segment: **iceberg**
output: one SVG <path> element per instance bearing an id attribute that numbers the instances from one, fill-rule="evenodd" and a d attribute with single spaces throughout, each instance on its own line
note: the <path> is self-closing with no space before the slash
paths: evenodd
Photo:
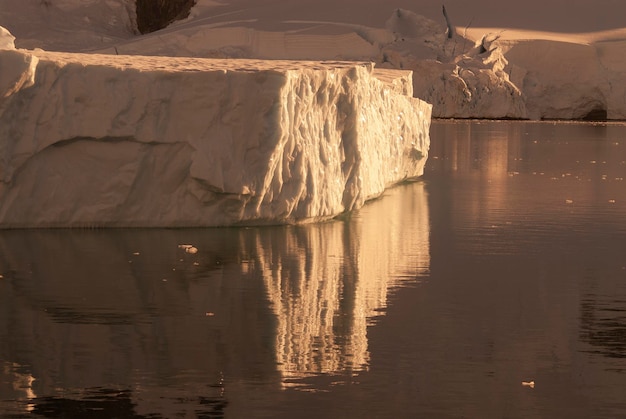
<path id="1" fill-rule="evenodd" d="M 431 105 L 413 97 L 411 71 L 380 69 L 368 62 L 276 61 L 87 54 L 15 49 L 9 45 L 0 52 L 0 228 L 47 227 L 181 227 L 300 223 L 327 219 L 358 208 L 393 184 L 422 175 L 428 154 Z"/>

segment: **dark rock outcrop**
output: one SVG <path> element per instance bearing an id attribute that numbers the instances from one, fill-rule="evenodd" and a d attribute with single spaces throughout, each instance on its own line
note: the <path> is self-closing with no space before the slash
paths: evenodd
<path id="1" fill-rule="evenodd" d="M 195 4 L 197 0 L 136 0 L 137 29 L 143 34 L 153 32 L 158 30 L 164 28 L 176 20 L 185 19 L 189 14 L 191 9 Z"/>

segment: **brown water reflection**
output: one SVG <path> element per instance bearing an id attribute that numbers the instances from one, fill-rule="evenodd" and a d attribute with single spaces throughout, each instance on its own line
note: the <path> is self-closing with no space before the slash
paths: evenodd
<path id="1" fill-rule="evenodd" d="M 168 417 L 183 415 L 222 416 L 227 408 L 232 412 L 243 412 L 283 388 L 297 386 L 300 378 L 322 374 L 348 377 L 369 367 L 368 326 L 385 309 L 389 291 L 405 282 L 413 283 L 429 269 L 427 197 L 422 182 L 396 188 L 358 213 L 341 220 L 307 226 L 199 230 L 5 231 L 0 236 L 0 341 L 0 358 L 3 363 L 0 399 L 14 400 L 12 409 L 52 417 L 67 409 L 78 415 L 90 413 Z M 193 244 L 199 252 L 189 253 L 182 244 Z M 411 199 L 404 199 L 409 188 Z M 408 224 L 398 220 L 412 218 Z"/>
<path id="2" fill-rule="evenodd" d="M 491 357 L 484 367 L 493 378 L 476 385 L 488 385 L 493 394 L 500 394 L 511 403 L 512 393 L 503 393 L 515 376 L 521 381 L 533 376 L 537 384 L 533 401 L 520 399 L 512 403 L 521 411 L 508 411 L 503 403 L 494 410 L 513 417 L 613 417 L 626 413 L 623 395 L 626 390 L 626 340 L 626 182 L 626 126 L 622 124 L 591 124 L 440 121 L 433 125 L 433 141 L 426 179 L 429 185 L 431 220 L 431 273 L 429 284 L 438 283 L 447 299 L 452 298 L 460 312 L 452 317 L 472 319 L 463 326 L 488 340 L 476 355 Z M 480 338 L 467 338 L 460 341 L 475 351 L 481 347 Z M 466 335 L 458 330 L 450 333 L 457 338 Z M 464 410 L 481 416 L 483 409 L 469 410 Z"/>
<path id="3" fill-rule="evenodd" d="M 624 219 L 626 212 L 626 126 L 622 124 L 599 124 L 511 122 L 503 121 L 481 122 L 451 122 L 439 121 L 433 125 L 431 152 L 427 176 L 436 174 L 439 180 L 444 173 L 449 183 L 441 186 L 442 193 L 455 194 L 452 188 L 458 188 L 457 198 L 467 206 L 460 209 L 450 221 L 464 230 L 489 239 L 477 244 L 477 252 L 516 252 L 518 246 L 528 247 L 527 239 L 535 240 L 537 235 L 550 234 L 552 239 L 558 240 L 560 236 L 552 234 L 552 230 L 574 229 L 582 234 L 588 232 L 595 234 L 603 232 L 622 233 L 626 230 Z M 497 248 L 484 249 L 479 246 L 495 244 Z M 508 237 L 521 232 L 524 237 Z M 607 239 L 616 238 L 616 234 L 609 234 Z M 527 234 L 530 229 L 535 234 Z"/>

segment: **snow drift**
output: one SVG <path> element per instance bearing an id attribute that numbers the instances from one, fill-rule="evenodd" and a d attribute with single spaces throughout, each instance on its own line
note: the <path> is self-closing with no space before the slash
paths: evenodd
<path id="1" fill-rule="evenodd" d="M 254 223 L 295 223 L 328 218 L 359 207 L 394 183 L 421 175 L 428 154 L 431 105 L 412 97 L 411 72 L 375 69 L 370 63 L 223 60 L 57 53 L 8 49 L 0 50 L 0 194 L 0 227 L 113 226 L 211 226 Z"/>
<path id="2" fill-rule="evenodd" d="M 196 10 L 188 21 L 177 24 L 151 35 L 130 39 L 97 49 L 107 53 L 143 54 L 175 56 L 230 57 L 272 59 L 362 60 L 375 62 L 378 67 L 413 70 L 414 95 L 419 98 L 433 104 L 433 117 L 445 118 L 583 119 L 588 118 L 625 119 L 626 104 L 624 100 L 626 65 L 622 52 L 626 30 L 621 30 L 584 34 L 560 34 L 492 28 L 457 28 L 449 37 L 443 22 L 430 19 L 410 10 L 389 8 L 389 14 L 384 26 L 376 27 L 355 23 L 308 21 L 274 21 L 276 27 L 283 26 L 285 30 L 268 30 L 269 23 L 263 24 L 242 12 L 237 12 L 238 20 L 209 19 Z"/>

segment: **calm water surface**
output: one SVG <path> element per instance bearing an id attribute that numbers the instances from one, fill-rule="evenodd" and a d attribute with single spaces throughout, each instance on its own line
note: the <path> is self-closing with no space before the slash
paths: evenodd
<path id="1" fill-rule="evenodd" d="M 437 122 L 433 123 L 431 152 L 424 179 L 394 188 L 359 211 L 338 220 L 310 226 L 191 230 L 3 231 L 0 238 L 0 417 L 131 418 L 301 417 L 547 418 L 626 417 L 626 125 L 511 122 Z M 197 254 L 185 250 L 186 243 L 198 248 Z"/>

